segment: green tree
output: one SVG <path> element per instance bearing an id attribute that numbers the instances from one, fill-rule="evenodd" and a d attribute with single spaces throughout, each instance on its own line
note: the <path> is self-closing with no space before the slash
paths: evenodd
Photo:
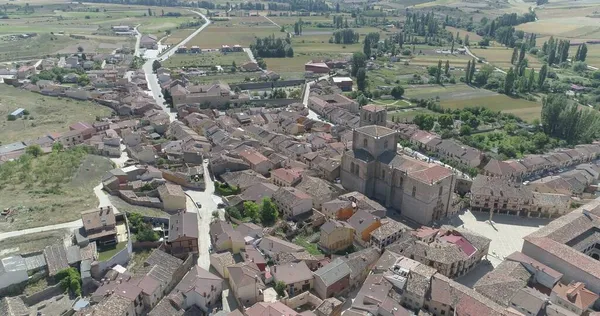
<path id="1" fill-rule="evenodd" d="M 511 64 L 513 64 L 514 65 L 517 60 L 518 54 L 518 50 L 516 46 L 513 50 L 513 52 L 511 58 Z"/>
<path id="2" fill-rule="evenodd" d="M 236 219 L 241 220 L 242 218 L 242 216 L 239 210 L 235 207 L 228 207 L 225 209 L 225 213 L 231 217 Z"/>
<path id="3" fill-rule="evenodd" d="M 86 86 L 90 84 L 90 80 L 87 74 L 82 74 L 78 77 L 77 81 L 78 85 L 82 86 Z"/>
<path id="4" fill-rule="evenodd" d="M 472 132 L 472 127 L 466 124 L 462 124 L 460 128 L 459 133 L 462 136 L 466 136 L 471 134 Z"/>
<path id="5" fill-rule="evenodd" d="M 465 72 L 465 83 L 470 84 L 471 80 L 470 81 L 470 77 L 471 61 L 469 60 L 467 64 L 467 66 Z"/>
<path id="6" fill-rule="evenodd" d="M 541 89 L 542 88 L 546 78 L 548 69 L 548 65 L 546 64 L 544 64 L 541 68 L 539 73 L 538 76 L 538 80 L 537 84 L 539 89 Z"/>
<path id="7" fill-rule="evenodd" d="M 60 152 L 64 150 L 64 147 L 62 143 L 60 142 L 55 142 L 52 146 L 52 151 L 55 152 Z"/>
<path id="8" fill-rule="evenodd" d="M 262 200 L 261 215 L 261 220 L 262 224 L 266 226 L 271 225 L 275 222 L 279 215 L 277 208 L 277 207 L 274 203 L 270 198 L 265 198 Z"/>
<path id="9" fill-rule="evenodd" d="M 371 45 L 370 40 L 367 36 L 364 41 L 363 52 L 368 58 L 371 57 Z"/>
<path id="10" fill-rule="evenodd" d="M 393 87 L 390 93 L 395 99 L 401 99 L 405 91 L 403 87 L 399 85 Z"/>
<path id="11" fill-rule="evenodd" d="M 426 114 L 421 114 L 421 113 L 416 115 L 413 119 L 413 123 L 414 123 L 419 126 L 420 129 L 428 131 L 430 130 L 434 127 L 435 121 L 435 120 L 432 115 Z"/>
<path id="12" fill-rule="evenodd" d="M 449 60 L 447 60 L 445 64 L 444 70 L 444 74 L 447 76 L 449 76 L 449 71 L 450 67 Z"/>
<path id="13" fill-rule="evenodd" d="M 526 45 L 522 44 L 520 48 L 518 61 L 519 63 L 524 60 L 526 51 L 525 48 L 526 50 Z"/>
<path id="14" fill-rule="evenodd" d="M 247 201 L 243 203 L 244 215 L 245 217 L 249 217 L 252 221 L 257 221 L 259 217 L 260 213 L 260 209 L 258 205 L 254 202 L 250 201 Z"/>
<path id="15" fill-rule="evenodd" d="M 470 79 L 472 82 L 475 73 L 476 67 L 476 60 L 474 59 L 472 59 L 470 71 Z"/>
<path id="16" fill-rule="evenodd" d="M 366 73 L 365 68 L 359 68 L 356 75 L 357 81 L 357 87 L 359 91 L 365 91 L 366 87 Z"/>
<path id="17" fill-rule="evenodd" d="M 25 152 L 30 155 L 34 157 L 38 157 L 42 155 L 43 153 L 43 151 L 39 145 L 35 144 L 36 145 L 31 145 L 27 147 Z"/>
<path id="18" fill-rule="evenodd" d="M 357 98 L 357 102 L 361 107 L 367 104 L 368 104 L 369 99 L 365 97 L 364 94 L 360 93 Z"/>
<path id="19" fill-rule="evenodd" d="M 442 65 L 442 61 L 440 60 L 439 59 L 438 63 L 436 75 L 436 82 L 437 84 L 441 84 Z"/>
<path id="20" fill-rule="evenodd" d="M 155 74 L 160 67 L 161 69 L 161 64 L 158 60 L 154 60 L 152 64 L 152 69 Z"/>
<path id="21" fill-rule="evenodd" d="M 530 92 L 534 89 L 535 75 L 535 70 L 532 68 L 529 74 L 529 77 L 527 81 L 527 91 Z"/>
<path id="22" fill-rule="evenodd" d="M 572 67 L 575 72 L 583 72 L 587 70 L 587 64 L 585 62 L 579 61 L 577 62 L 575 62 Z"/>
<path id="23" fill-rule="evenodd" d="M 584 42 L 581 46 L 580 54 L 579 55 L 579 59 L 577 60 L 584 62 L 587 56 L 587 50 L 588 52 L 587 46 Z"/>
<path id="24" fill-rule="evenodd" d="M 354 52 L 352 58 L 352 64 L 351 75 L 356 78 L 357 73 L 360 68 L 362 68 L 366 67 L 366 63 L 367 57 L 364 53 L 360 52 Z"/>
<path id="25" fill-rule="evenodd" d="M 76 268 L 70 267 L 62 270 L 58 271 L 54 277 L 56 281 L 58 281 L 61 286 L 65 291 L 69 291 L 78 297 L 81 296 L 81 276 L 79 272 Z"/>
<path id="26" fill-rule="evenodd" d="M 153 229 L 152 225 L 148 223 L 142 223 L 138 226 L 136 234 L 135 232 L 135 234 L 137 241 L 149 241 L 153 242 L 158 240 L 160 238 L 159 234 L 155 231 Z"/>
<path id="27" fill-rule="evenodd" d="M 507 96 L 508 95 L 512 94 L 513 87 L 515 79 L 515 74 L 512 67 L 511 67 L 507 73 L 504 84 L 504 92 Z"/>
<path id="28" fill-rule="evenodd" d="M 444 114 L 438 117 L 438 122 L 443 129 L 447 129 L 452 127 L 454 123 L 454 119 L 453 119 L 452 115 L 448 114 Z"/>
<path id="29" fill-rule="evenodd" d="M 464 40 L 464 46 L 470 46 L 469 43 L 470 45 L 469 40 L 469 36 L 470 35 L 466 34 Z"/>
<path id="30" fill-rule="evenodd" d="M 278 295 L 282 297 L 285 296 L 286 284 L 282 281 L 277 281 L 274 288 Z"/>
<path id="31" fill-rule="evenodd" d="M 143 218 L 141 214 L 134 212 L 127 214 L 127 219 L 129 223 L 130 227 L 137 229 L 137 227 L 143 223 Z"/>

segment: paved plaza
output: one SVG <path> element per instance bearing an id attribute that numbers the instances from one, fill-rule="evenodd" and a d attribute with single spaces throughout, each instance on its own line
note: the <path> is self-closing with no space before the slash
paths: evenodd
<path id="1" fill-rule="evenodd" d="M 450 220 L 450 224 L 457 227 L 462 227 L 491 239 L 488 257 L 493 266 L 497 266 L 504 258 L 514 252 L 522 250 L 523 238 L 531 233 L 548 224 L 550 219 L 530 218 L 499 214 L 494 214 L 492 221 L 493 226 L 489 224 L 489 213 L 477 212 L 472 212 L 467 210 Z"/>
<path id="2" fill-rule="evenodd" d="M 505 257 L 516 251 L 521 251 L 523 243 L 523 238 L 533 232 L 549 223 L 550 219 L 530 218 L 498 214 L 494 214 L 492 221 L 493 225 L 489 225 L 489 213 L 477 212 L 472 212 L 466 209 L 465 211 L 450 219 L 449 224 L 477 233 L 491 239 L 489 252 L 487 257 L 488 261 L 484 260 L 466 275 L 459 277 L 456 281 L 466 286 L 471 287 L 483 276 L 501 263 Z"/>

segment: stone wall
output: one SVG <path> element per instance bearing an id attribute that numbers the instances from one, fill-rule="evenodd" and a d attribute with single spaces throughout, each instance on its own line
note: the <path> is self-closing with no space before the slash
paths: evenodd
<path id="1" fill-rule="evenodd" d="M 61 287 L 60 283 L 53 285 L 48 287 L 29 296 L 23 296 L 21 297 L 26 305 L 31 306 L 39 303 L 45 300 L 47 300 L 53 297 L 64 293 L 64 289 Z"/>
<path id="2" fill-rule="evenodd" d="M 323 302 L 321 299 L 307 291 L 295 296 L 295 297 L 290 298 L 287 296 L 281 300 L 285 305 L 293 309 L 295 309 L 303 305 L 307 304 L 313 307 L 310 309 L 314 309 L 319 306 Z"/>
<path id="3" fill-rule="evenodd" d="M 264 105 L 281 106 L 285 106 L 294 103 L 302 103 L 302 99 L 264 99 L 259 100 L 249 100 L 249 103 L 255 105 Z"/>
<path id="4" fill-rule="evenodd" d="M 282 80 L 271 82 L 262 82 L 244 83 L 230 84 L 230 88 L 233 90 L 238 87 L 242 90 L 249 90 L 268 89 L 284 87 L 295 86 L 301 85 L 305 83 L 305 79 L 298 79 L 296 80 Z"/>

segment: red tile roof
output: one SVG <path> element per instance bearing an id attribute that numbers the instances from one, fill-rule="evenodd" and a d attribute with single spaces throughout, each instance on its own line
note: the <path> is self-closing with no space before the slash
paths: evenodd
<path id="1" fill-rule="evenodd" d="M 443 236 L 441 239 L 447 242 L 457 245 L 466 255 L 470 257 L 473 253 L 475 253 L 477 249 L 469 242 L 464 238 L 462 236 L 450 235 L 448 236 Z"/>
<path id="2" fill-rule="evenodd" d="M 555 293 L 564 300 L 568 301 L 580 309 L 585 310 L 591 306 L 599 297 L 598 295 L 590 291 L 585 288 L 585 284 L 581 282 L 572 283 L 568 285 L 565 285 L 559 282 L 555 286 L 552 290 Z"/>

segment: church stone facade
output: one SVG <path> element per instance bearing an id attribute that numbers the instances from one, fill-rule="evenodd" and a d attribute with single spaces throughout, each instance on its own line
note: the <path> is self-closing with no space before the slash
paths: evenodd
<path id="1" fill-rule="evenodd" d="M 352 191 L 358 191 L 378 201 L 387 207 L 399 210 L 402 215 L 424 225 L 451 215 L 453 210 L 450 206 L 453 189 L 455 182 L 455 177 L 451 170 L 439 165 L 425 162 L 397 153 L 397 145 L 399 138 L 397 132 L 386 127 L 387 115 L 384 108 L 376 105 L 365 105 L 360 112 L 360 127 L 353 131 L 353 148 L 342 155 L 341 180 L 343 187 Z"/>

